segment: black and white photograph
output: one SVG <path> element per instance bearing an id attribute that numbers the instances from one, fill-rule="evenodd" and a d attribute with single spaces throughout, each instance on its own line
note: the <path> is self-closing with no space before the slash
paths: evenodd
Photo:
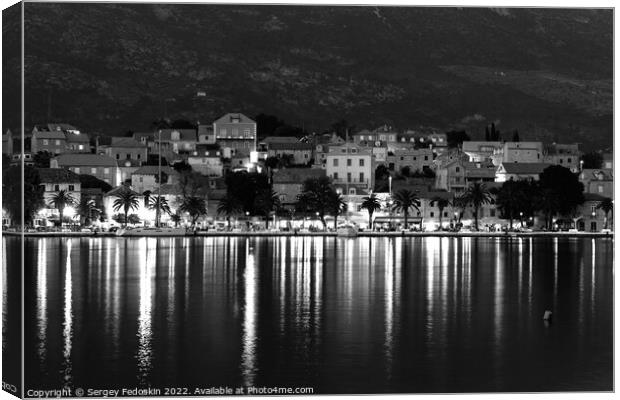
<path id="1" fill-rule="evenodd" d="M 614 390 L 614 5 L 523 6 L 391 4 L 135 2 L 26 1 L 2 6 L 2 380 L 3 398 L 53 398 L 258 396 L 403 395 L 517 393 L 612 394 Z"/>

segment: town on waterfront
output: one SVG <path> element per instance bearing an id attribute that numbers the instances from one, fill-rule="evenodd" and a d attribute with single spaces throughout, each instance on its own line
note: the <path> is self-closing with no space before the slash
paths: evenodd
<path id="1" fill-rule="evenodd" d="M 353 131 L 327 131 L 321 134 L 262 127 L 275 119 L 260 114 L 254 120 L 241 113 L 228 113 L 209 124 L 162 120 L 151 132 L 133 132 L 125 136 L 105 137 L 91 134 L 67 123 L 37 124 L 25 138 L 27 152 L 23 154 L 27 186 L 25 212 L 28 232 L 104 232 L 124 227 L 184 227 L 193 231 L 336 231 L 340 224 L 353 224 L 363 231 L 531 232 L 536 231 L 611 232 L 613 203 L 613 154 L 594 151 L 583 154 L 577 143 L 548 143 L 523 139 L 519 132 L 501 132 L 492 124 L 484 129 L 484 140 L 472 140 L 465 131 L 444 132 L 433 129 L 395 129 L 388 126 Z M 8 229 L 19 221 L 20 198 L 12 195 L 20 192 L 19 167 L 23 155 L 13 150 L 10 130 L 3 135 L 6 185 L 3 207 L 3 228 Z M 269 136 L 258 137 L 261 130 Z"/>
<path id="2" fill-rule="evenodd" d="M 3 390 L 23 398 L 45 397 L 386 394 L 513 392 L 609 392 L 614 390 L 614 285 L 613 8 L 435 7 L 396 6 L 23 2 L 3 10 L 2 212 Z"/>

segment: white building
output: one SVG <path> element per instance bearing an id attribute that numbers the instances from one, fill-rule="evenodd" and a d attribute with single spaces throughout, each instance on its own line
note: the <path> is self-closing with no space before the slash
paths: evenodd
<path id="1" fill-rule="evenodd" d="M 329 151 L 326 155 L 326 160 L 325 167 L 327 176 L 332 179 L 336 188 L 345 193 L 347 187 L 349 196 L 367 192 L 372 189 L 374 178 L 374 169 L 372 151 L 367 148 L 362 147 L 352 143 L 348 143 L 342 145 L 329 147 Z"/>

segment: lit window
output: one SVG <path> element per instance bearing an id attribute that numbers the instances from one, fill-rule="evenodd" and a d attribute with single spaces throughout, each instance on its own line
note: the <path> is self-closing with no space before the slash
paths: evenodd
<path id="1" fill-rule="evenodd" d="M 97 170 L 96 168 L 91 168 L 91 174 L 96 174 Z"/>
<path id="2" fill-rule="evenodd" d="M 605 188 L 601 185 L 598 186 L 598 191 L 599 193 L 603 193 L 604 189 Z"/>
<path id="3" fill-rule="evenodd" d="M 57 146 L 61 144 L 60 140 L 56 140 L 55 143 Z"/>
<path id="4" fill-rule="evenodd" d="M 48 145 L 49 143 L 49 141 L 45 139 L 43 139 L 43 145 Z"/>
<path id="5" fill-rule="evenodd" d="M 74 170 L 75 173 L 78 174 L 80 173 L 80 169 L 79 167 L 75 167 Z"/>
<path id="6" fill-rule="evenodd" d="M 104 174 L 109 174 L 109 168 L 104 168 Z"/>

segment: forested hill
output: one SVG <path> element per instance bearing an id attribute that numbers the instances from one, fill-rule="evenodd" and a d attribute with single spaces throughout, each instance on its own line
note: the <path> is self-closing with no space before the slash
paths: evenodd
<path id="1" fill-rule="evenodd" d="M 108 4 L 62 4 L 26 3 L 26 125 L 52 120 L 65 121 L 88 130 L 117 135 L 129 129 L 147 129 L 151 122 L 165 114 L 173 119 L 208 122 L 226 112 L 241 111 L 252 117 L 260 113 L 276 115 L 288 123 L 318 131 L 343 118 L 359 129 L 388 124 L 399 129 L 432 126 L 441 129 L 466 129 L 474 138 L 483 136 L 484 126 L 492 121 L 505 132 L 518 128 L 521 139 L 576 141 L 593 148 L 612 145 L 613 14 L 611 10 L 356 7 Z M 9 113 L 3 122 L 9 128 L 19 123 L 20 116 Z"/>

